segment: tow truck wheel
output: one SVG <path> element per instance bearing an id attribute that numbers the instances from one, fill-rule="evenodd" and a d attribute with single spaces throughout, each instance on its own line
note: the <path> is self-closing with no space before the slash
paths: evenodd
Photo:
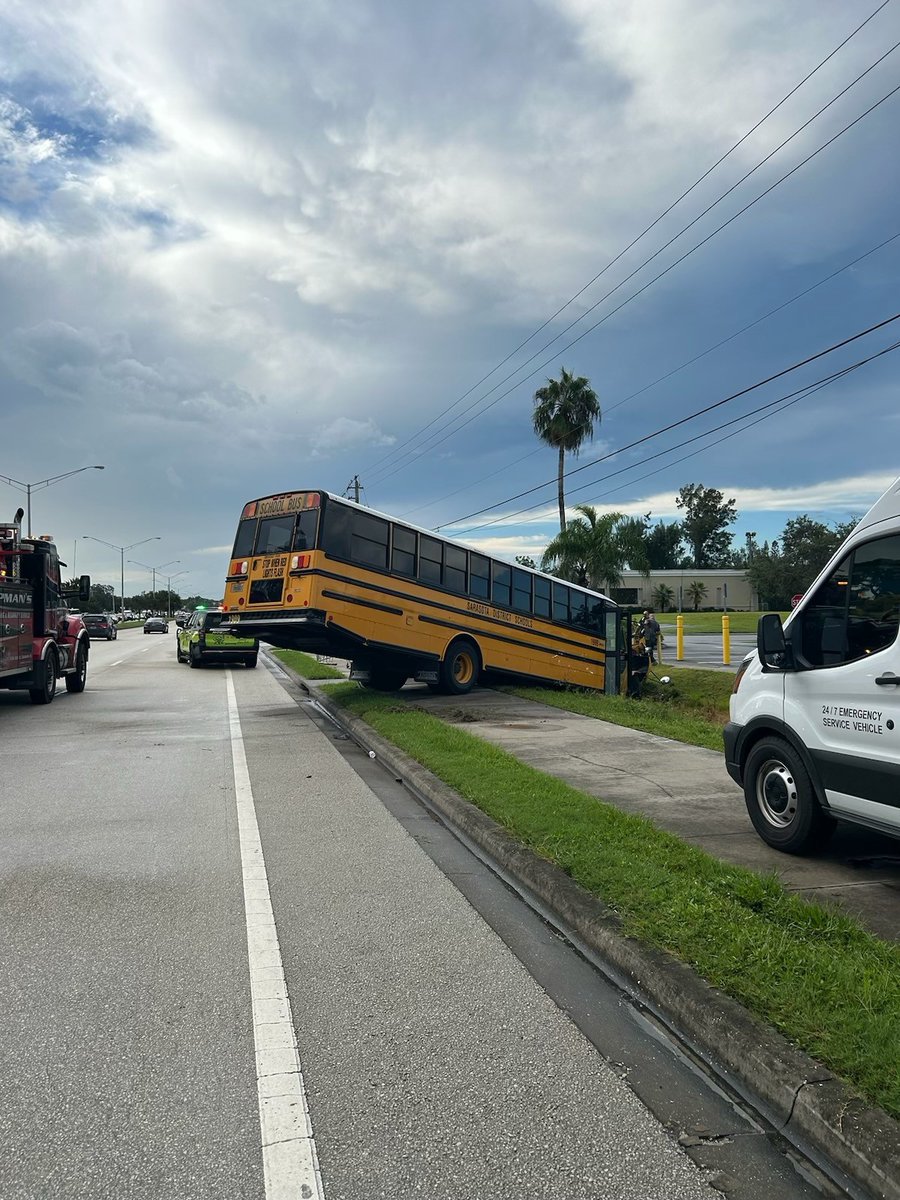
<path id="1" fill-rule="evenodd" d="M 55 650 L 50 650 L 45 657 L 38 665 L 36 672 L 37 686 L 28 690 L 31 702 L 35 704 L 50 704 L 55 697 L 57 685 L 57 659 Z"/>
<path id="2" fill-rule="evenodd" d="M 75 660 L 75 668 L 73 672 L 65 676 L 66 689 L 70 693 L 77 694 L 85 691 L 88 662 L 88 655 L 83 645 L 77 648 Z"/>

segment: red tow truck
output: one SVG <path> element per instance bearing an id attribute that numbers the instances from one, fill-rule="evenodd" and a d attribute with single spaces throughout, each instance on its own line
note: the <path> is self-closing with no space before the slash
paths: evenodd
<path id="1" fill-rule="evenodd" d="M 68 692 L 81 693 L 85 687 L 90 646 L 89 636 L 80 617 L 69 613 L 66 601 L 77 596 L 82 603 L 90 596 L 90 576 L 81 576 L 76 594 L 63 590 L 57 548 L 49 537 L 25 538 L 21 532 L 23 510 L 19 509 L 12 524 L 0 524 L 0 689 L 27 690 L 33 703 L 49 704 L 55 696 L 59 679 L 64 679 Z"/>

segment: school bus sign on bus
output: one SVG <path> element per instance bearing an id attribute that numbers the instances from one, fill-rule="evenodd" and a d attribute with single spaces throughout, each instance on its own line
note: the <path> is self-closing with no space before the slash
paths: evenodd
<path id="1" fill-rule="evenodd" d="M 246 503 L 241 514 L 226 583 L 224 606 L 233 619 L 235 631 L 252 634 L 276 646 L 330 653 L 353 661 L 353 676 L 382 691 L 398 689 L 409 677 L 425 682 L 434 689 L 459 694 L 470 691 L 484 671 L 617 692 L 619 681 L 617 645 L 618 606 L 605 595 L 489 556 L 474 548 L 400 521 L 318 489 L 270 496 Z"/>

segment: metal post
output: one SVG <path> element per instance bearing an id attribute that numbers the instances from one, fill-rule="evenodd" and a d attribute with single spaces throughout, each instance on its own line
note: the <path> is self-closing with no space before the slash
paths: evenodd
<path id="1" fill-rule="evenodd" d="M 722 619 L 723 655 L 723 665 L 729 666 L 731 661 L 730 642 L 730 617 L 723 614 Z"/>
<path id="2" fill-rule="evenodd" d="M 125 550 L 124 547 L 120 547 L 120 613 L 124 613 L 124 554 Z"/>
<path id="3" fill-rule="evenodd" d="M 32 537 L 31 522 L 31 484 L 26 484 L 27 502 L 27 519 L 28 537 Z"/>

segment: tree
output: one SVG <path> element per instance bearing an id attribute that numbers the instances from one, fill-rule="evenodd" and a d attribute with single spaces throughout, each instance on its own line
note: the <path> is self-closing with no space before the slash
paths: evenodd
<path id="1" fill-rule="evenodd" d="M 675 569 L 681 566 L 683 557 L 682 548 L 683 536 L 682 527 L 679 522 L 664 523 L 660 521 L 646 532 L 644 543 L 649 570 Z"/>
<path id="2" fill-rule="evenodd" d="M 629 549 L 621 537 L 622 514 L 616 512 L 599 515 L 596 509 L 589 505 L 577 505 L 576 511 L 579 515 L 568 522 L 565 527 L 548 545 L 542 557 L 541 568 L 580 585 L 599 590 L 614 588 L 620 584 L 622 571 L 628 563 Z"/>
<path id="3" fill-rule="evenodd" d="M 645 576 L 649 575 L 651 567 L 647 549 L 647 529 L 649 522 L 649 514 L 643 517 L 621 517 L 615 528 L 615 535 L 625 552 L 627 565 L 630 569 L 638 571 Z"/>
<path id="4" fill-rule="evenodd" d="M 112 585 L 102 584 L 92 584 L 90 590 L 90 599 L 84 606 L 84 612 L 101 613 L 109 613 L 115 610 L 115 592 Z"/>
<path id="5" fill-rule="evenodd" d="M 747 566 L 747 575 L 763 607 L 783 610 L 788 608 L 793 595 L 805 592 L 824 565 L 854 526 L 856 522 L 849 522 L 830 527 L 803 514 L 786 522 L 781 538 L 756 550 Z"/>
<path id="6" fill-rule="evenodd" d="M 577 456 L 584 441 L 592 439 L 595 425 L 601 418 L 600 403 L 587 378 L 574 376 L 562 366 L 560 379 L 548 379 L 546 384 L 534 393 L 533 429 L 541 440 L 558 451 L 558 496 L 560 532 L 564 532 L 566 527 L 564 488 L 564 467 L 566 451 Z"/>
<path id="7" fill-rule="evenodd" d="M 693 606 L 693 611 L 697 612 L 701 604 L 707 596 L 707 586 L 701 581 L 694 581 L 688 587 L 687 592 Z"/>
<path id="8" fill-rule="evenodd" d="M 669 586 L 663 583 L 659 583 L 653 590 L 652 595 L 653 602 L 657 611 L 664 612 L 668 611 L 674 602 L 675 596 L 674 590 Z"/>
<path id="9" fill-rule="evenodd" d="M 683 538 L 692 549 L 692 566 L 696 569 L 729 567 L 732 561 L 731 538 L 728 528 L 737 518 L 736 503 L 734 499 L 726 500 L 720 490 L 699 484 L 691 484 L 681 487 L 677 501 L 678 507 L 686 510 L 682 524 Z"/>
<path id="10" fill-rule="evenodd" d="M 515 562 L 521 566 L 533 569 L 537 569 L 534 559 L 526 555 L 517 555 L 515 558 Z"/>

